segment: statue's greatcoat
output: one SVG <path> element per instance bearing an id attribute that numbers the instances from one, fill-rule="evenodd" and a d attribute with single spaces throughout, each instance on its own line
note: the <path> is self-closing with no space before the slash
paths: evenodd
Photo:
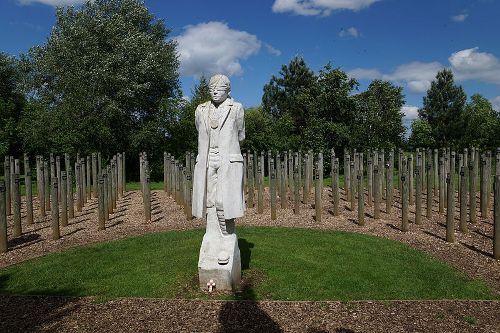
<path id="1" fill-rule="evenodd" d="M 218 173 L 218 182 L 217 189 L 222 191 L 223 206 L 225 219 L 229 219 L 242 217 L 245 209 L 243 187 L 243 158 L 240 149 L 239 142 L 245 138 L 244 112 L 242 105 L 236 102 L 231 98 L 227 98 L 220 106 L 222 113 L 217 130 L 219 130 L 218 148 L 222 163 Z M 203 214 L 204 210 L 206 191 L 207 159 L 210 133 L 209 108 L 212 102 L 210 101 L 198 106 L 195 112 L 195 122 L 198 133 L 198 152 L 194 172 L 192 207 L 192 214 L 197 217 L 204 218 Z"/>

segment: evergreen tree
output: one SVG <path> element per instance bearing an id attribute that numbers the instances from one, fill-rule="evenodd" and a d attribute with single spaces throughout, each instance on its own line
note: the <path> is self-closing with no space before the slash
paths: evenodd
<path id="1" fill-rule="evenodd" d="M 423 106 L 419 111 L 419 118 L 427 121 L 431 128 L 433 136 L 438 146 L 445 146 L 458 143 L 464 132 L 463 115 L 466 99 L 466 95 L 462 87 L 455 85 L 452 71 L 447 68 L 437 73 L 436 78 L 431 84 L 431 86 L 423 100 Z"/>

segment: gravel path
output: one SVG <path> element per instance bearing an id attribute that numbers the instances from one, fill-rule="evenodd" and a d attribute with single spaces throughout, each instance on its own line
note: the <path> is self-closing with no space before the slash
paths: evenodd
<path id="1" fill-rule="evenodd" d="M 500 302 L 461 301 L 317 302 L 239 302 L 139 299 L 119 299 L 103 303 L 97 302 L 91 298 L 0 296 L 0 332 L 20 331 L 83 332 L 123 331 L 146 332 L 156 331 L 177 332 L 370 332 L 421 332 L 425 331 L 454 332 L 500 332 Z M 491 288 L 500 294 L 500 262 L 492 258 L 493 224 L 491 214 L 488 219 L 481 219 L 478 213 L 478 223 L 469 225 L 469 233 L 458 232 L 458 207 L 456 211 L 456 244 L 445 243 L 445 216 L 437 214 L 437 202 L 434 202 L 433 219 L 422 218 L 422 225 L 410 224 L 410 232 L 400 232 L 401 219 L 398 199 L 391 215 L 385 214 L 385 203 L 381 204 L 381 219 L 374 221 L 372 208 L 367 206 L 365 210 L 366 226 L 357 225 L 357 211 L 350 212 L 347 201 L 341 201 L 341 216 L 333 217 L 330 192 L 325 188 L 321 223 L 314 220 L 315 210 L 309 205 L 301 204 L 299 215 L 294 213 L 292 209 L 278 210 L 278 220 L 270 219 L 269 196 L 266 191 L 264 213 L 259 215 L 256 208 L 248 209 L 244 218 L 238 220 L 236 225 L 292 227 L 339 230 L 369 234 L 399 241 L 420 249 L 439 259 L 444 260 L 471 277 L 484 279 Z M 91 200 L 69 225 L 61 230 L 62 239 L 55 241 L 51 240 L 50 216 L 40 217 L 35 199 L 35 223 L 30 226 L 23 225 L 23 236 L 11 240 L 12 217 L 9 217 L 9 252 L 0 256 L 0 267 L 5 267 L 32 258 L 76 246 L 166 230 L 182 230 L 204 227 L 204 220 L 187 221 L 180 206 L 162 191 L 152 191 L 152 223 L 145 223 L 140 192 L 128 192 L 118 203 L 117 211 L 112 215 L 105 231 L 97 231 L 96 200 Z M 410 206 L 410 221 L 414 220 L 414 206 Z"/>

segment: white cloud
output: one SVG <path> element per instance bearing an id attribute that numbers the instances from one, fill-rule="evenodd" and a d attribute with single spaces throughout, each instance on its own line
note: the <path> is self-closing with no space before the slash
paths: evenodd
<path id="1" fill-rule="evenodd" d="M 386 80 L 406 83 L 409 89 L 414 92 L 421 93 L 426 91 L 430 86 L 431 81 L 435 78 L 437 72 L 444 67 L 438 62 L 431 62 L 427 63 L 423 62 L 412 62 L 398 66 L 394 72 L 389 74 L 383 75 L 382 78 Z"/>
<path id="2" fill-rule="evenodd" d="M 382 73 L 376 69 L 370 69 L 356 68 L 348 72 L 348 75 L 359 80 L 368 79 L 368 80 L 381 79 L 382 77 Z"/>
<path id="3" fill-rule="evenodd" d="M 431 81 L 435 78 L 437 72 L 444 67 L 438 62 L 431 62 L 427 63 L 421 62 L 411 62 L 411 63 L 400 65 L 391 73 L 383 74 L 378 69 L 372 68 L 370 69 L 356 68 L 348 72 L 349 76 L 353 77 L 360 80 L 366 79 L 368 80 L 381 79 L 396 82 L 399 84 L 406 84 L 410 91 L 420 93 L 427 91 L 430 86 Z"/>
<path id="4" fill-rule="evenodd" d="M 372 4 L 380 0 L 275 0 L 272 9 L 273 12 L 278 13 L 291 12 L 297 15 L 310 16 L 320 15 L 325 16 L 330 15 L 333 11 L 340 10 L 350 10 L 357 11 L 368 7 Z"/>
<path id="5" fill-rule="evenodd" d="M 404 118 L 409 120 L 413 120 L 417 118 L 418 118 L 418 107 L 414 106 L 404 106 L 401 108 L 401 112 L 404 114 Z"/>
<path id="6" fill-rule="evenodd" d="M 358 38 L 360 35 L 360 33 L 357 28 L 353 27 L 351 27 L 347 29 L 343 29 L 339 32 L 339 36 L 342 37 L 349 37 Z"/>
<path id="7" fill-rule="evenodd" d="M 457 80 L 468 80 L 475 79 L 492 83 L 500 84 L 500 62 L 498 58 L 491 53 L 479 52 L 477 47 L 474 48 L 466 49 L 453 53 L 448 59 L 456 76 Z"/>
<path id="8" fill-rule="evenodd" d="M 82 4 L 86 2 L 86 0 L 17 0 L 19 4 L 24 5 L 29 5 L 35 3 L 39 3 L 56 7 L 59 6 L 69 6 L 78 5 Z"/>
<path id="9" fill-rule="evenodd" d="M 492 103 L 493 109 L 497 111 L 498 112 L 500 112 L 500 96 L 498 96 L 494 98 L 490 101 Z"/>
<path id="10" fill-rule="evenodd" d="M 267 43 L 264 43 L 264 45 L 267 51 L 271 54 L 276 56 L 280 56 L 281 55 L 281 51 L 280 50 L 275 48 L 271 45 Z"/>
<path id="11" fill-rule="evenodd" d="M 463 22 L 467 19 L 468 15 L 469 14 L 463 13 L 465 14 L 454 15 L 456 16 L 451 16 L 451 20 L 455 22 Z"/>
<path id="12" fill-rule="evenodd" d="M 230 29 L 226 23 L 211 21 L 213 22 L 203 23 L 187 26 L 182 34 L 176 38 L 178 45 L 179 59 L 181 64 L 180 75 L 190 76 L 211 75 L 215 73 L 223 73 L 227 75 L 241 75 L 243 71 L 240 61 L 246 59 L 252 55 L 258 53 L 263 43 L 256 36 L 244 31 Z"/>

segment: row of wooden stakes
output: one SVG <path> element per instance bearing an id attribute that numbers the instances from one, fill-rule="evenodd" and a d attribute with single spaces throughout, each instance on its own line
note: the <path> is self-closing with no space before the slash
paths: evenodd
<path id="1" fill-rule="evenodd" d="M 480 152 L 477 148 L 466 149 L 458 154 L 447 147 L 442 149 L 418 149 L 414 152 L 398 151 L 397 192 L 393 184 L 395 175 L 394 150 L 370 150 L 365 153 L 345 150 L 343 158 L 343 169 L 333 149 L 330 154 L 330 170 L 332 201 L 332 212 L 334 216 L 340 215 L 340 179 L 343 175 L 346 200 L 353 212 L 357 205 L 359 226 L 365 224 L 365 204 L 374 208 L 374 219 L 379 219 L 381 202 L 385 199 L 386 212 L 390 214 L 393 208 L 396 194 L 401 198 L 401 229 L 404 233 L 409 230 L 409 206 L 415 205 L 415 224 L 421 224 L 423 215 L 423 199 L 425 193 L 426 217 L 431 219 L 433 196 L 436 196 L 439 203 L 438 213 L 447 215 L 447 242 L 455 242 L 454 210 L 456 189 L 460 212 L 459 230 L 467 233 L 467 222 L 477 223 L 477 189 L 479 180 L 479 211 L 482 218 L 488 218 L 494 199 L 495 207 L 493 216 L 495 221 L 494 244 L 494 256 L 500 259 L 500 232 L 498 203 L 500 199 L 496 185 L 492 196 L 493 187 L 500 175 L 500 148 L 496 152 L 494 173 L 491 151 Z M 250 152 L 244 153 L 244 179 L 247 207 L 251 208 L 256 205 L 258 214 L 264 213 L 264 189 L 265 175 L 269 181 L 271 219 L 276 219 L 278 205 L 285 210 L 292 201 L 295 214 L 300 214 L 301 204 L 309 204 L 311 192 L 314 192 L 315 221 L 321 221 L 323 206 L 323 172 L 324 162 L 322 153 L 314 154 L 311 150 L 305 153 L 289 151 L 275 154 Z M 185 165 L 169 153 L 164 153 L 164 190 L 183 206 L 188 219 L 192 219 L 190 204 L 192 192 L 192 178 L 194 155 L 186 152 Z"/>
<path id="2" fill-rule="evenodd" d="M 70 162 L 70 154 L 64 154 L 64 170 L 62 170 L 61 157 L 51 154 L 47 160 L 42 156 L 36 156 L 36 178 L 37 198 L 40 217 L 45 217 L 48 211 L 51 214 L 52 240 L 61 238 L 60 227 L 66 227 L 69 220 L 75 217 L 75 204 L 77 212 L 81 212 L 83 207 L 93 198 L 98 198 L 98 229 L 104 229 L 105 223 L 116 208 L 116 203 L 126 190 L 125 163 L 125 153 L 118 153 L 103 167 L 101 153 L 95 153 L 82 159 L 77 153 L 73 168 Z M 21 189 L 20 160 L 6 155 L 4 165 L 4 173 L 3 178 L 0 182 L 0 253 L 8 251 L 7 226 L 7 216 L 13 215 L 13 223 L 12 238 L 22 236 L 21 209 Z M 33 182 L 29 156 L 25 154 L 23 160 L 24 172 L 26 225 L 34 224 L 33 193 Z"/>

